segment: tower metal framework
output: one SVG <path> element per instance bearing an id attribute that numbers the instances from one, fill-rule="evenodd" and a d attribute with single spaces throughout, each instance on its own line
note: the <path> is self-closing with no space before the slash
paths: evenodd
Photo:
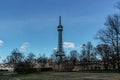
<path id="1" fill-rule="evenodd" d="M 59 57 L 59 63 L 62 63 L 63 59 L 63 56 L 65 56 L 63 48 L 63 43 L 62 36 L 63 26 L 61 24 L 61 16 L 59 16 L 59 24 L 57 28 L 58 34 L 58 46 L 56 56 Z"/>

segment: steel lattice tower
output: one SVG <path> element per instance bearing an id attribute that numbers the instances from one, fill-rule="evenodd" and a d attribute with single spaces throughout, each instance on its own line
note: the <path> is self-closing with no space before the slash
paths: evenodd
<path id="1" fill-rule="evenodd" d="M 59 16 L 59 24 L 57 28 L 58 34 L 58 46 L 56 56 L 59 57 L 59 63 L 62 63 L 63 59 L 63 56 L 66 56 L 64 54 L 63 45 L 62 36 L 63 26 L 61 24 L 61 16 Z"/>

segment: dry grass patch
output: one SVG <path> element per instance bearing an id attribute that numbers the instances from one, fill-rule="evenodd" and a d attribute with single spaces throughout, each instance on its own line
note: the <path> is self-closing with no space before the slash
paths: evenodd
<path id="1" fill-rule="evenodd" d="M 80 72 L 41 72 L 39 73 L 24 74 L 18 74 L 14 75 L 0 76 L 0 80 L 120 80 L 120 74 L 118 73 L 90 73 L 84 72 L 86 73 Z"/>

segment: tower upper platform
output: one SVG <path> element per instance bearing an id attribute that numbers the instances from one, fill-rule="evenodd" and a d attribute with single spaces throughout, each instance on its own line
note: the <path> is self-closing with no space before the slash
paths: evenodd
<path id="1" fill-rule="evenodd" d="M 58 31 L 63 31 L 63 26 L 61 24 L 61 16 L 59 16 L 59 23 L 58 28 L 57 26 Z"/>

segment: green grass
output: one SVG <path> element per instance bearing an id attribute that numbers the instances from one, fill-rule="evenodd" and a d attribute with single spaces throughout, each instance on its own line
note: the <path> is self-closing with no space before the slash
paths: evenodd
<path id="1" fill-rule="evenodd" d="M 0 80 L 120 80 L 120 74 L 118 73 L 91 73 L 83 72 L 85 73 L 81 72 L 39 72 L 41 73 L 37 73 L 25 74 L 21 74 L 7 75 L 6 76 L 0 75 Z"/>

